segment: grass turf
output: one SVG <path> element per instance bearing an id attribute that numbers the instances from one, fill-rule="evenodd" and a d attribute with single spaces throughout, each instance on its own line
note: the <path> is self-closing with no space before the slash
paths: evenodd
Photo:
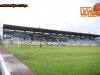
<path id="1" fill-rule="evenodd" d="M 21 46 L 18 50 L 18 47 L 16 46 L 14 47 L 10 47 L 7 49 L 10 53 L 14 54 L 17 58 L 30 68 L 34 70 L 34 71 L 38 73 L 38 75 L 100 75 L 100 47 L 74 47 L 58 46 L 44 46 L 41 48 L 38 47 L 40 46 Z"/>

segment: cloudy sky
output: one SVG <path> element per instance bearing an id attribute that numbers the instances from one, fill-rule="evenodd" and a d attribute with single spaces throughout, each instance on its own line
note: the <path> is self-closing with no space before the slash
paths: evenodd
<path id="1" fill-rule="evenodd" d="M 77 32 L 88 33 L 90 32 L 92 34 L 100 34 L 100 17 L 91 17 L 93 18 L 87 17 L 80 17 L 80 7 L 83 6 L 92 6 L 96 3 L 100 2 L 100 0 L 0 0 L 0 3 L 3 4 L 28 4 L 28 7 L 26 8 L 0 8 L 0 34 L 2 34 L 2 28 L 3 24 L 7 24 L 16 25 L 32 27 L 38 27 L 43 28 L 59 30 L 68 31 Z"/>

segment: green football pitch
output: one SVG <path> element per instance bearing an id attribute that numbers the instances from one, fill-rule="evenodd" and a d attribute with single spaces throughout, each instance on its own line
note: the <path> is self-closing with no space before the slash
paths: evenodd
<path id="1" fill-rule="evenodd" d="M 38 47 L 40 46 L 20 46 L 20 48 L 16 47 L 18 46 L 13 47 L 9 46 L 7 50 L 14 55 L 22 62 L 26 65 L 33 70 L 39 74 L 37 75 L 100 75 L 100 47 L 75 47 L 59 46 L 44 46 L 41 48 Z"/>

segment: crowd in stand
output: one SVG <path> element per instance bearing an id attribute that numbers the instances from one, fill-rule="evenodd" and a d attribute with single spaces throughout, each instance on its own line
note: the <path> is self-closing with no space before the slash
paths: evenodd
<path id="1" fill-rule="evenodd" d="M 18 41 L 18 37 L 19 39 L 19 41 L 25 41 L 29 42 L 27 41 L 35 42 L 33 41 L 37 42 L 41 42 L 39 41 L 44 42 L 59 42 L 72 43 L 80 43 L 78 44 L 84 43 L 88 44 L 93 43 L 98 43 L 94 40 L 89 40 L 91 39 L 85 40 L 87 39 L 82 39 L 68 38 L 60 38 L 62 37 L 58 38 L 47 36 L 33 36 L 32 34 L 22 35 L 24 36 L 20 35 L 7 35 L 9 34 L 3 36 L 4 39 L 12 39 L 12 38 L 17 41 Z"/>

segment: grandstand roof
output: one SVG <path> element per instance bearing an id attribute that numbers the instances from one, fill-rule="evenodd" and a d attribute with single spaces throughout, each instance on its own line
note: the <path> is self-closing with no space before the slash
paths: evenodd
<path id="1" fill-rule="evenodd" d="M 4 24 L 3 27 L 3 29 L 18 30 L 27 31 L 39 32 L 50 33 L 62 34 L 69 35 L 83 36 L 96 37 L 100 37 L 100 35 L 92 34 L 82 33 L 76 32 L 62 31 L 56 30 L 46 29 L 40 28 L 28 27 L 20 26 L 12 25 Z"/>

